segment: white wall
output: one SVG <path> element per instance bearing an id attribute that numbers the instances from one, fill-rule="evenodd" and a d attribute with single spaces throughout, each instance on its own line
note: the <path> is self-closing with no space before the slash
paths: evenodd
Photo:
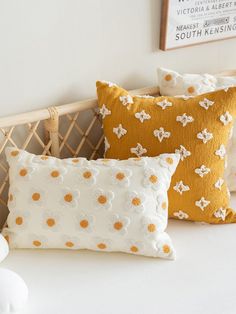
<path id="1" fill-rule="evenodd" d="M 161 66 L 170 67 L 180 71 L 215 72 L 225 69 L 236 68 L 235 56 L 236 48 L 236 39 L 207 44 L 166 52 L 158 51 L 159 39 L 161 0 L 0 0 L 0 116 L 36 109 L 55 104 L 60 104 L 88 97 L 95 96 L 95 82 L 98 78 L 117 82 L 128 88 L 132 88 L 156 84 L 156 67 Z"/>

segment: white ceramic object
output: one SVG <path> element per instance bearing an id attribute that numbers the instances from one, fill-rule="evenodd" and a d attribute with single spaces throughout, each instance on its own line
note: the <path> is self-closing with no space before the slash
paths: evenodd
<path id="1" fill-rule="evenodd" d="M 7 242 L 4 237 L 0 234 L 0 263 L 6 258 L 9 252 L 9 247 Z"/>
<path id="2" fill-rule="evenodd" d="M 28 289 L 25 283 L 21 277 L 14 272 L 10 270 L 2 268 L 0 268 L 0 313 L 2 314 L 13 313 L 18 313 L 25 305 L 27 301 L 28 297 Z"/>

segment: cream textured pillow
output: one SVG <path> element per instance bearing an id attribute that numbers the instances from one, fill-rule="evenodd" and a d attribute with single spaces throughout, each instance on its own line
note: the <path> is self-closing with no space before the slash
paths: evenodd
<path id="1" fill-rule="evenodd" d="M 61 160 L 56 158 L 44 156 L 38 156 L 13 148 L 7 148 L 6 153 L 9 166 L 10 185 L 8 206 L 10 211 L 7 222 L 8 228 L 3 229 L 3 234 L 8 237 L 10 248 L 49 248 L 88 249 L 104 251 L 119 251 L 156 257 L 160 257 L 173 259 L 175 255 L 171 241 L 165 230 L 167 225 L 168 211 L 168 204 L 167 191 L 170 185 L 171 177 L 175 170 L 179 161 L 179 154 L 163 154 L 158 157 L 133 158 L 122 161 L 103 159 L 95 161 L 88 161 L 84 158 L 76 158 Z"/>
<path id="2" fill-rule="evenodd" d="M 166 96 L 176 96 L 180 95 L 193 96 L 221 89 L 226 89 L 229 87 L 236 86 L 236 76 L 232 77 L 222 76 L 216 76 L 208 74 L 180 74 L 172 70 L 167 69 L 163 68 L 158 68 L 158 82 L 160 89 L 160 94 Z M 236 191 L 236 162 L 235 164 L 236 156 L 236 128 L 231 139 L 227 148 L 228 158 L 228 163 L 225 175 L 225 178 L 228 185 L 230 191 Z"/>

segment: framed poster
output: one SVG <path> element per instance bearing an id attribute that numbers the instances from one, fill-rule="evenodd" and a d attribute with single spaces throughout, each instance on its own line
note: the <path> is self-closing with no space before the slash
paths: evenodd
<path id="1" fill-rule="evenodd" d="M 180 48 L 181 47 L 194 45 L 202 43 L 236 37 L 236 1 L 228 0 L 162 0 L 162 7 L 161 32 L 160 45 L 160 49 L 165 50 Z"/>

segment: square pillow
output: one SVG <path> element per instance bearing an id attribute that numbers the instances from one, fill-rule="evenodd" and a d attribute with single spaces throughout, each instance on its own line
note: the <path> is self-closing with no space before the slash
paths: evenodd
<path id="1" fill-rule="evenodd" d="M 236 212 L 228 206 L 230 196 L 224 179 L 226 148 L 229 137 L 232 131 L 233 121 L 236 114 L 236 88 L 231 88 L 198 96 L 188 99 L 184 97 L 172 97 L 132 96 L 125 90 L 113 84 L 102 82 L 97 82 L 98 101 L 103 122 L 105 138 L 105 158 L 113 158 L 124 159 L 134 156 L 153 156 L 163 153 L 181 153 L 181 161 L 176 172 L 173 177 L 169 193 L 169 217 L 211 223 L 225 223 L 236 222 Z"/>
<path id="2" fill-rule="evenodd" d="M 187 95 L 191 96 L 226 88 L 236 86 L 236 76 L 217 76 L 206 74 L 181 74 L 175 71 L 163 68 L 158 68 L 158 78 L 160 90 L 160 94 L 166 96 Z M 236 191 L 236 167 L 235 163 L 236 157 L 236 127 L 231 140 L 227 148 L 228 158 L 228 164 L 225 175 L 226 180 L 230 191 Z"/>
<path id="3" fill-rule="evenodd" d="M 6 153 L 8 162 L 10 166 L 9 173 L 10 185 L 8 206 L 10 211 L 7 221 L 7 227 L 2 232 L 8 240 L 11 248 L 49 248 L 72 249 L 88 249 L 102 251 L 118 251 L 149 256 L 173 259 L 175 255 L 171 240 L 165 231 L 168 218 L 168 202 L 167 191 L 170 185 L 171 177 L 175 170 L 180 158 L 179 154 L 163 154 L 158 157 L 150 158 L 133 158 L 123 161 L 104 159 L 89 161 L 84 158 L 59 159 L 45 156 L 38 156 L 13 148 L 7 148 Z"/>

